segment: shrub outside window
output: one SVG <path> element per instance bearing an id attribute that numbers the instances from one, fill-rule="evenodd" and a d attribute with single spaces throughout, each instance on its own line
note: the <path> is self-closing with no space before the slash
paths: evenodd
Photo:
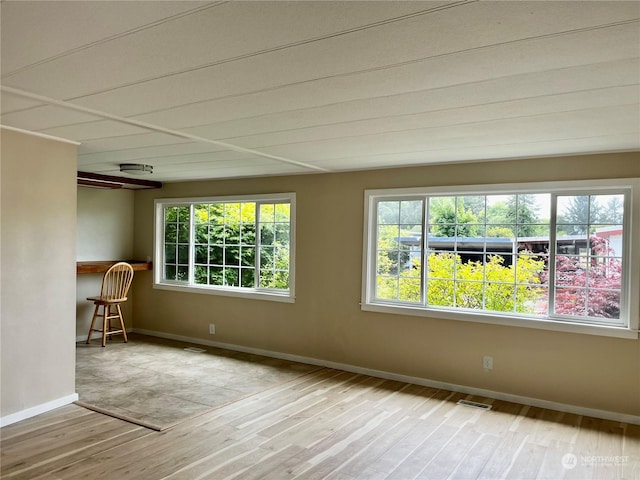
<path id="1" fill-rule="evenodd" d="M 156 287 L 194 288 L 202 293 L 237 294 L 262 298 L 266 295 L 293 298 L 293 262 L 295 202 L 295 194 L 278 194 L 261 196 L 184 199 L 165 199 L 156 201 L 156 264 L 155 283 Z"/>
<path id="2" fill-rule="evenodd" d="M 381 190 L 365 192 L 366 216 L 363 292 L 363 309 L 428 316 L 436 313 L 447 318 L 483 321 L 491 323 L 538 325 L 546 323 L 637 329 L 637 307 L 629 297 L 632 283 L 637 284 L 638 271 L 631 264 L 631 244 L 637 244 L 631 225 L 632 186 L 611 182 L 558 182 L 542 185 L 492 186 Z"/>

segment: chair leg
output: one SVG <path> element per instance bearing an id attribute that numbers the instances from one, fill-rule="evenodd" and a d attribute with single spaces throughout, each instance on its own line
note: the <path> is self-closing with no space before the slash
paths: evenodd
<path id="1" fill-rule="evenodd" d="M 102 347 L 106 346 L 107 331 L 109 324 L 109 320 L 108 320 L 110 309 L 110 304 L 109 306 L 108 304 L 103 306 L 103 311 L 104 315 L 103 318 L 102 339 Z"/>
<path id="2" fill-rule="evenodd" d="M 121 309 L 120 304 L 116 304 L 117 309 L 119 317 L 120 324 L 120 328 L 122 329 L 124 339 L 124 343 L 128 343 L 128 340 L 125 326 Z"/>
<path id="3" fill-rule="evenodd" d="M 92 333 L 94 331 L 93 327 L 98 313 L 99 305 L 95 304 L 94 312 L 93 315 L 88 335 L 86 342 L 86 344 L 90 344 Z"/>

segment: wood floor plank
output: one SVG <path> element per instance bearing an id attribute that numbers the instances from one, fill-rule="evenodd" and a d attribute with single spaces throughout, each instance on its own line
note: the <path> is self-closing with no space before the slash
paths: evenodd
<path id="1" fill-rule="evenodd" d="M 42 450 L 36 455 L 28 456 L 28 462 L 24 460 L 17 462 L 5 462 L 3 457 L 2 477 L 18 479 L 23 478 L 27 479 L 62 468 L 91 456 L 96 453 L 105 451 L 127 443 L 150 433 L 147 429 L 129 424 L 124 423 L 102 431 L 97 430 L 86 435 L 80 436 L 74 441 L 60 444 L 53 441 L 48 450 Z"/>
<path id="2" fill-rule="evenodd" d="M 43 428 L 52 429 L 57 425 L 70 421 L 79 422 L 83 420 L 83 417 L 89 416 L 91 412 L 74 404 L 70 404 L 59 408 L 49 412 L 46 416 L 40 415 L 26 419 L 14 424 L 0 428 L 0 440 L 4 441 L 11 440 L 16 436 L 24 437 Z"/>

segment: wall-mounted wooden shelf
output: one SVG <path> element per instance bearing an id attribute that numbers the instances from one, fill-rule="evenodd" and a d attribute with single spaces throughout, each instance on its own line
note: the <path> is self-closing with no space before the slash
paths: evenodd
<path id="1" fill-rule="evenodd" d="M 87 261 L 77 262 L 77 274 L 102 273 L 106 272 L 110 266 L 120 261 L 125 261 L 133 266 L 134 271 L 152 270 L 152 262 L 148 262 L 135 260 L 108 260 L 106 261 Z"/>

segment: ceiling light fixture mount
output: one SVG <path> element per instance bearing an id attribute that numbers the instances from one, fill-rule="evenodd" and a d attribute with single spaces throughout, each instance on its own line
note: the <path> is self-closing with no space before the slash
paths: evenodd
<path id="1" fill-rule="evenodd" d="M 132 163 L 124 163 L 119 165 L 120 169 L 120 172 L 136 175 L 144 175 L 153 173 L 153 167 L 152 165 Z"/>

